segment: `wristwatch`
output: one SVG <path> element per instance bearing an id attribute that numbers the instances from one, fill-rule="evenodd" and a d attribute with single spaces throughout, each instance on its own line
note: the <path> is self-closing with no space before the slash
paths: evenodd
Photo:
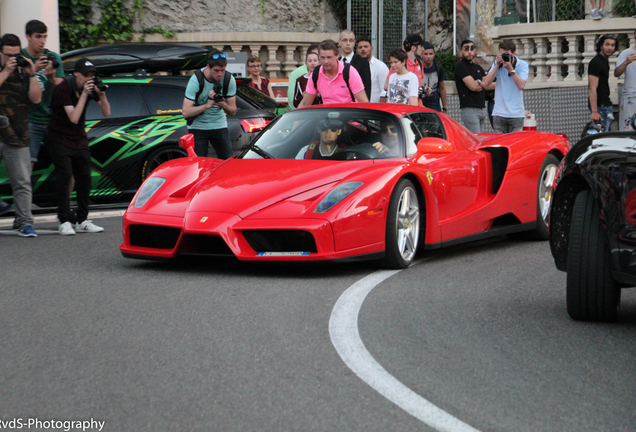
<path id="1" fill-rule="evenodd" d="M 446 112 L 448 110 L 446 109 L 448 108 L 444 107 L 443 106 L 442 111 Z"/>
<path id="2" fill-rule="evenodd" d="M 513 71 L 510 71 L 509 76 L 512 76 L 516 74 L 515 70 L 511 70 Z"/>
<path id="3" fill-rule="evenodd" d="M 477 81 L 480 86 L 482 84 L 482 80 L 480 79 L 477 80 Z"/>

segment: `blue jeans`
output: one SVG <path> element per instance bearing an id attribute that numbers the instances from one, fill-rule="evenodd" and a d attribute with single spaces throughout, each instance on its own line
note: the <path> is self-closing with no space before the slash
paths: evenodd
<path id="1" fill-rule="evenodd" d="M 30 152 L 31 162 L 37 162 L 40 149 L 42 145 L 47 143 L 48 139 L 48 125 L 44 125 L 32 123 L 28 123 L 30 138 Z"/>
<path id="2" fill-rule="evenodd" d="M 0 159 L 4 160 L 11 184 L 13 196 L 13 202 L 16 216 L 15 217 L 14 227 L 20 229 L 27 225 L 33 225 L 32 202 L 31 167 L 28 147 L 21 147 L 10 145 L 0 142 Z"/>
<path id="3" fill-rule="evenodd" d="M 612 130 L 611 127 L 613 119 L 613 105 L 605 106 L 600 106 L 600 104 L 597 108 L 600 115 L 602 119 L 601 123 L 604 129 L 604 132 L 608 132 Z M 590 112 L 591 114 L 591 107 Z"/>
<path id="4" fill-rule="evenodd" d="M 189 132 L 193 134 L 195 142 L 194 152 L 200 157 L 208 157 L 208 143 L 210 143 L 216 152 L 216 157 L 220 159 L 228 159 L 233 156 L 233 151 L 227 127 L 222 129 L 201 130 L 193 129 L 189 129 Z"/>

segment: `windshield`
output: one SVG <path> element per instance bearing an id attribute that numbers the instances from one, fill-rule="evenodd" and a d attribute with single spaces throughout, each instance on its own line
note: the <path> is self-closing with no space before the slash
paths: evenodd
<path id="1" fill-rule="evenodd" d="M 239 158 L 315 159 L 344 160 L 391 158 L 405 157 L 405 152 L 403 134 L 397 117 L 382 111 L 351 108 L 341 109 L 314 108 L 289 112 L 278 117 L 239 156 Z"/>

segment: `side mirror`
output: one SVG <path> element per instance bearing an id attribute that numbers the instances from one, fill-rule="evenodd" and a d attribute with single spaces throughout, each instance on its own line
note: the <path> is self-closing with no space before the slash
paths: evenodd
<path id="1" fill-rule="evenodd" d="M 184 135 L 179 139 L 179 147 L 186 149 L 187 152 L 189 157 L 197 157 L 196 153 L 194 151 L 194 145 L 195 143 L 193 134 L 189 133 Z"/>
<path id="2" fill-rule="evenodd" d="M 426 137 L 419 140 L 417 144 L 418 153 L 450 153 L 454 151 L 454 146 L 449 142 L 443 139 L 434 137 Z"/>

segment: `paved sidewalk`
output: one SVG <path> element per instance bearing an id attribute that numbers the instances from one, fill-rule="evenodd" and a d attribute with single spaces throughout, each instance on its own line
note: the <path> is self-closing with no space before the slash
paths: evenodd
<path id="1" fill-rule="evenodd" d="M 34 229 L 39 233 L 45 234 L 52 230 L 39 230 L 36 225 L 40 224 L 49 223 L 58 221 L 56 214 L 50 214 L 46 215 L 42 215 L 34 216 Z M 123 216 L 125 210 L 121 209 L 116 210 L 92 211 L 89 214 L 89 219 L 96 219 L 110 217 L 116 217 Z M 11 227 L 13 226 L 14 216 L 5 217 L 0 217 L 0 228 Z M 17 235 L 17 230 L 0 230 L 0 234 L 13 234 Z M 57 231 L 53 232 L 57 234 Z"/>

